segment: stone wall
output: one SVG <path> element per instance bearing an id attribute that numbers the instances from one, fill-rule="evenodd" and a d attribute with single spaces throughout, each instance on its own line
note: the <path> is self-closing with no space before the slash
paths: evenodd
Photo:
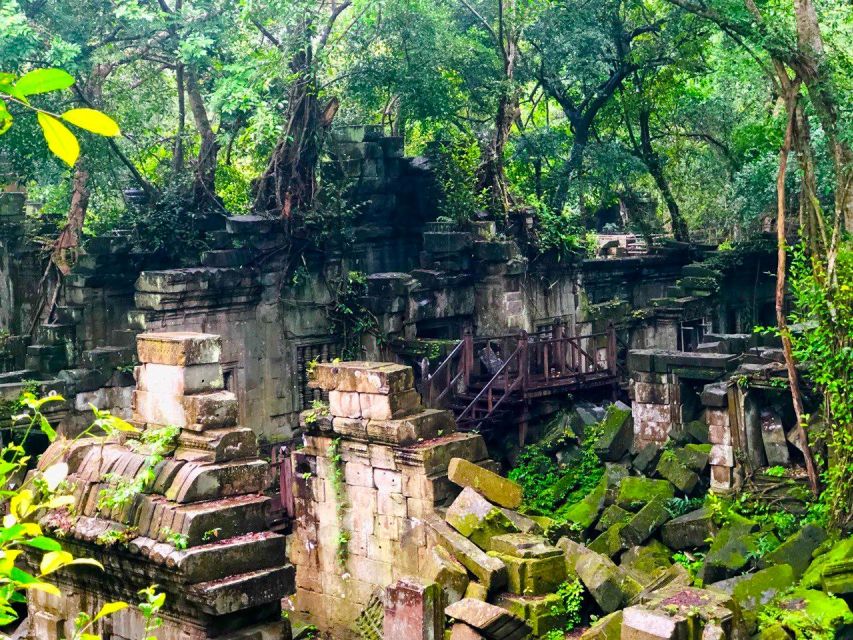
<path id="1" fill-rule="evenodd" d="M 448 504 L 459 491 L 446 475 L 451 457 L 484 462 L 488 453 L 480 435 L 457 433 L 451 413 L 423 408 L 413 388 L 412 369 L 398 365 L 344 362 L 317 366 L 312 384 L 330 393 L 329 413 L 314 411 L 303 414 L 303 422 L 311 434 L 304 437 L 305 447 L 293 453 L 296 518 L 290 549 L 291 560 L 296 567 L 296 607 L 322 629 L 335 630 L 335 637 L 345 637 L 370 598 L 401 577 L 422 574 L 434 543 L 426 522 L 438 506 Z"/>
<path id="2" fill-rule="evenodd" d="M 75 441 L 57 440 L 39 460 L 41 470 L 62 459 L 68 464 L 75 505 L 69 514 L 53 514 L 41 523 L 45 530 L 63 538 L 63 546 L 76 555 L 101 561 L 103 573 L 88 566 L 61 571 L 50 576 L 62 593 L 58 596 L 34 591 L 28 600 L 29 618 L 28 639 L 57 640 L 74 636 L 74 621 L 79 611 L 94 616 L 105 602 L 120 600 L 137 603 L 137 591 L 155 583 L 167 596 L 161 614 L 165 624 L 154 634 L 161 640 L 290 640 L 289 623 L 281 617 L 281 598 L 293 590 L 293 567 L 287 564 L 284 536 L 267 531 L 265 516 L 270 500 L 262 494 L 272 479 L 268 463 L 259 459 L 254 430 L 237 426 L 236 397 L 224 389 L 220 362 L 221 344 L 218 336 L 193 333 L 142 334 L 137 345 L 141 364 L 135 371 L 138 385 L 134 393 L 134 418 L 140 429 L 150 430 L 172 425 L 180 427 L 175 449 L 153 468 L 154 482 L 122 504 L 110 505 L 102 501 L 102 492 L 118 482 L 132 480 L 145 470 L 150 450 L 131 433 L 105 439 L 90 437 Z M 135 640 L 143 636 L 143 619 L 136 608 L 127 608 L 97 623 L 92 631 L 112 640 Z"/>

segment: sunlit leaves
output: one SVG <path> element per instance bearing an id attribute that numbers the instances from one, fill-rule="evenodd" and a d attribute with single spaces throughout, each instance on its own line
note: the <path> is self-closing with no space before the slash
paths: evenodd
<path id="1" fill-rule="evenodd" d="M 108 116 L 96 110 L 88 108 L 77 108 L 66 111 L 61 115 L 62 119 L 83 129 L 102 136 L 110 137 L 114 137 L 120 134 L 120 130 L 116 122 Z"/>
<path id="2" fill-rule="evenodd" d="M 37 117 L 49 149 L 53 153 L 68 165 L 73 167 L 79 157 L 80 149 L 79 144 L 75 136 L 57 119 L 43 112 L 38 112 Z"/>
<path id="3" fill-rule="evenodd" d="M 69 88 L 74 84 L 74 79 L 70 74 L 60 69 L 49 68 L 45 69 L 37 69 L 29 72 L 22 76 L 13 86 L 13 93 L 16 97 L 33 95 L 46 93 Z"/>

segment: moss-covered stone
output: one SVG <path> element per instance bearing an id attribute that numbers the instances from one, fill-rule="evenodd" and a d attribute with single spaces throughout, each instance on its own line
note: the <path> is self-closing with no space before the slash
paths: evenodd
<path id="1" fill-rule="evenodd" d="M 853 558 L 853 535 L 837 543 L 824 553 L 815 557 L 803 575 L 800 583 L 803 588 L 808 589 L 817 589 L 822 587 L 822 575 L 827 566 L 833 563 L 846 560 Z"/>
<path id="2" fill-rule="evenodd" d="M 688 467 L 697 473 L 703 473 L 708 465 L 712 445 L 704 443 L 702 444 L 688 444 L 683 447 L 675 450 L 675 455 Z"/>
<path id="3" fill-rule="evenodd" d="M 666 506 L 666 499 L 658 496 L 649 501 L 619 532 L 625 547 L 642 544 L 662 525 L 671 518 Z"/>
<path id="4" fill-rule="evenodd" d="M 652 539 L 646 545 L 631 547 L 621 555 L 620 566 L 652 576 L 657 576 L 672 565 L 671 559 L 672 551 L 658 540 Z"/>
<path id="5" fill-rule="evenodd" d="M 674 497 L 674 486 L 668 480 L 657 480 L 641 477 L 628 477 L 621 480 L 616 500 L 616 504 L 625 509 L 636 510 L 642 507 L 656 497 L 660 497 L 666 500 Z"/>
<path id="6" fill-rule="evenodd" d="M 813 554 L 818 547 L 826 540 L 827 536 L 824 529 L 812 524 L 808 524 L 785 540 L 779 547 L 763 556 L 759 563 L 759 567 L 764 568 L 777 564 L 786 563 L 792 567 L 796 579 L 802 576 L 808 568 Z"/>
<path id="7" fill-rule="evenodd" d="M 831 596 L 820 591 L 800 588 L 780 599 L 777 603 L 778 607 L 790 615 L 799 612 L 804 616 L 803 624 L 807 624 L 809 627 L 824 630 L 825 635 L 816 637 L 837 637 L 836 632 L 845 626 L 853 624 L 853 615 L 848 605 L 843 599 Z"/>
<path id="8" fill-rule="evenodd" d="M 754 630 L 759 609 L 770 602 L 777 595 L 789 587 L 795 581 L 794 572 L 789 564 L 780 564 L 759 571 L 738 582 L 732 592 L 732 596 L 741 608 L 746 626 L 750 632 Z"/>
<path id="9" fill-rule="evenodd" d="M 626 546 L 620 534 L 622 530 L 626 525 L 625 521 L 613 525 L 594 540 L 588 546 L 589 549 L 606 556 L 613 558 L 626 547 Z"/>
<path id="10" fill-rule="evenodd" d="M 670 482 L 681 492 L 687 494 L 691 493 L 699 482 L 699 476 L 693 471 L 678 457 L 674 451 L 665 451 L 661 456 L 656 469 L 656 473 Z"/>
<path id="11" fill-rule="evenodd" d="M 758 535 L 752 533 L 756 524 L 750 520 L 746 523 L 740 522 L 728 524 L 718 531 L 706 555 L 700 574 L 701 579 L 707 584 L 732 577 L 747 566 L 750 556 L 756 554 L 758 547 Z"/>
<path id="12" fill-rule="evenodd" d="M 600 619 L 581 635 L 581 640 L 620 640 L 621 636 L 622 616 L 622 610 L 607 615 Z"/>
<path id="13" fill-rule="evenodd" d="M 448 509 L 445 520 L 457 531 L 469 539 L 480 548 L 486 550 L 490 549 L 490 541 L 493 537 L 509 533 L 517 533 L 518 529 L 501 510 L 492 504 L 471 488 L 465 488 Z"/>
<path id="14" fill-rule="evenodd" d="M 669 547 L 676 550 L 691 549 L 707 546 L 707 540 L 713 537 L 719 527 L 714 523 L 713 512 L 706 506 L 671 520 L 662 526 L 662 540 Z"/>
<path id="15" fill-rule="evenodd" d="M 601 434 L 594 446 L 596 453 L 605 460 L 616 461 L 620 460 L 630 448 L 633 437 L 633 428 L 632 413 L 630 409 L 622 409 L 615 405 L 609 405 L 605 419 L 600 423 L 600 430 Z"/>
<path id="16" fill-rule="evenodd" d="M 522 489 L 520 485 L 489 470 L 461 458 L 452 458 L 448 467 L 448 478 L 459 486 L 472 488 L 494 504 L 511 509 L 516 509 L 521 505 L 522 497 Z"/>
<path id="17" fill-rule="evenodd" d="M 607 490 L 607 480 L 605 476 L 585 498 L 566 509 L 562 514 L 566 520 L 570 521 L 584 528 L 588 528 L 592 526 L 597 519 L 605 503 L 605 497 Z"/>
<path id="18" fill-rule="evenodd" d="M 632 517 L 632 513 L 614 504 L 610 504 L 604 511 L 596 524 L 595 529 L 602 532 L 608 530 L 614 525 L 626 522 Z"/>
<path id="19" fill-rule="evenodd" d="M 543 595 L 555 591 L 566 578 L 566 564 L 563 556 L 555 556 L 543 558 L 519 558 L 512 555 L 493 552 L 489 554 L 499 558 L 507 567 L 507 591 L 519 595 Z"/>
<path id="20" fill-rule="evenodd" d="M 541 596 L 523 596 L 512 594 L 504 594 L 496 601 L 497 605 L 503 607 L 514 615 L 526 621 L 530 627 L 534 637 L 543 636 L 552 630 L 564 627 L 566 622 L 565 615 L 557 613 L 561 604 L 561 598 L 555 594 L 548 594 Z"/>

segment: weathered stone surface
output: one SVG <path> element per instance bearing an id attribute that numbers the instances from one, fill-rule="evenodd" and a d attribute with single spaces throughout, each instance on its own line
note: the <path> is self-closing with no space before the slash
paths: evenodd
<path id="1" fill-rule="evenodd" d="M 710 590 L 687 587 L 672 583 L 655 591 L 643 598 L 642 602 L 623 610 L 622 640 L 640 640 L 700 638 L 705 640 L 744 637 L 743 621 L 729 596 Z"/>
<path id="2" fill-rule="evenodd" d="M 222 369 L 219 363 L 214 363 L 184 366 L 178 366 L 152 363 L 144 364 L 135 368 L 134 373 L 138 390 L 169 396 L 178 396 L 189 395 L 202 392 L 222 390 L 224 383 Z"/>
<path id="3" fill-rule="evenodd" d="M 221 350 L 221 338 L 217 335 L 186 332 L 167 332 L 161 333 L 152 332 L 140 334 L 137 338 L 137 354 L 140 362 L 145 363 L 183 366 L 219 363 Z"/>
<path id="4" fill-rule="evenodd" d="M 759 571 L 746 577 L 735 585 L 731 594 L 743 613 L 745 623 L 750 633 L 754 630 L 757 615 L 760 608 L 766 605 L 778 594 L 783 592 L 794 583 L 794 572 L 789 564 L 779 564 Z"/>
<path id="5" fill-rule="evenodd" d="M 465 537 L 454 530 L 443 520 L 437 516 L 433 516 L 428 519 L 428 525 L 436 536 L 438 543 L 448 551 L 475 576 L 488 591 L 494 591 L 504 586 L 507 580 L 506 567 L 502 561 L 497 558 L 490 556 Z"/>
<path id="6" fill-rule="evenodd" d="M 503 594 L 496 600 L 495 604 L 506 609 L 516 616 L 525 620 L 530 627 L 534 637 L 540 637 L 555 629 L 565 628 L 566 616 L 560 613 L 561 598 L 555 593 L 539 596 L 526 596 L 514 594 Z"/>
<path id="7" fill-rule="evenodd" d="M 786 564 L 791 566 L 795 578 L 799 579 L 809 567 L 814 552 L 827 538 L 827 534 L 823 528 L 813 524 L 807 524 L 783 542 L 780 546 L 764 555 L 759 562 L 759 567 L 766 568 L 776 564 Z"/>
<path id="8" fill-rule="evenodd" d="M 622 508 L 615 504 L 611 504 L 604 510 L 595 526 L 596 531 L 604 531 L 609 529 L 614 525 L 627 522 L 634 514 Z"/>
<path id="9" fill-rule="evenodd" d="M 646 540 L 663 524 L 671 518 L 666 507 L 666 499 L 657 495 L 645 505 L 620 531 L 620 535 L 625 547 L 642 544 Z"/>
<path id="10" fill-rule="evenodd" d="M 628 577 L 610 560 L 606 557 L 588 550 L 580 552 L 574 563 L 574 570 L 601 609 L 606 613 L 610 613 L 624 606 L 632 596 L 639 592 L 639 586 L 632 579 Z"/>
<path id="11" fill-rule="evenodd" d="M 450 627 L 449 640 L 484 640 L 485 636 L 469 625 L 462 623 L 455 623 Z"/>
<path id="12" fill-rule="evenodd" d="M 425 409 L 402 418 L 393 420 L 365 420 L 365 434 L 368 440 L 385 444 L 405 446 L 451 434 L 455 432 L 456 428 L 452 413 L 444 410 L 430 409 Z"/>
<path id="13" fill-rule="evenodd" d="M 509 519 L 494 505 L 470 487 L 466 487 L 454 501 L 448 509 L 446 515 L 446 521 L 460 533 L 468 538 L 482 549 L 489 549 L 493 537 L 508 533 L 517 533 L 517 529 Z"/>
<path id="14" fill-rule="evenodd" d="M 709 464 L 710 452 L 713 445 L 707 444 L 694 444 L 690 443 L 681 448 L 674 450 L 675 456 L 685 465 L 696 473 L 701 475 L 706 471 Z"/>
<path id="15" fill-rule="evenodd" d="M 587 630 L 580 636 L 581 640 L 620 640 L 622 627 L 623 615 L 621 610 L 607 615 L 601 618 L 597 621 Z"/>
<path id="16" fill-rule="evenodd" d="M 622 530 L 626 526 L 627 522 L 621 522 L 613 525 L 608 529 L 602 533 L 587 546 L 590 550 L 608 557 L 613 558 L 619 553 L 626 548 L 626 544 L 621 535 Z"/>
<path id="17" fill-rule="evenodd" d="M 478 600 L 466 598 L 445 608 L 445 615 L 462 622 L 476 629 L 490 640 L 520 640 L 526 637 L 531 631 L 528 625 L 521 619 L 511 614 L 505 609 Z"/>
<path id="18" fill-rule="evenodd" d="M 775 465 L 788 466 L 790 462 L 790 456 L 788 450 L 788 445 L 785 432 L 781 418 L 775 411 L 770 408 L 765 408 L 760 411 L 759 418 L 761 430 L 761 434 L 768 465 L 773 466 Z"/>
<path id="19" fill-rule="evenodd" d="M 415 444 L 396 453 L 400 461 L 422 467 L 424 473 L 430 476 L 446 473 L 451 459 L 457 457 L 464 458 L 471 461 L 482 461 L 489 457 L 484 439 L 481 435 L 470 433 L 455 433 L 450 435 L 445 435 L 430 441 Z"/>
<path id="20" fill-rule="evenodd" d="M 558 556 L 562 557 L 563 553 L 560 549 L 549 544 L 543 536 L 521 533 L 513 533 L 496 536 L 491 539 L 491 551 L 520 558 L 545 558 Z"/>
<path id="21" fill-rule="evenodd" d="M 663 525 L 661 534 L 663 542 L 672 549 L 679 550 L 704 547 L 708 544 L 707 540 L 713 537 L 718 529 L 713 519 L 713 513 L 709 508 L 704 507 L 678 517 L 668 522 Z"/>
<path id="22" fill-rule="evenodd" d="M 656 497 L 666 500 L 674 497 L 674 487 L 668 480 L 655 480 L 642 477 L 629 477 L 622 480 L 616 500 L 616 504 L 625 509 L 636 509 L 646 504 Z"/>
<path id="23" fill-rule="evenodd" d="M 512 593 L 522 595 L 543 595 L 555 591 L 566 578 L 566 565 L 562 554 L 557 550 L 559 555 L 553 555 L 536 558 L 521 558 L 513 555 L 494 552 L 490 554 L 500 559 L 505 565 L 507 569 L 507 590 Z"/>
<path id="24" fill-rule="evenodd" d="M 798 588 L 782 597 L 778 602 L 778 607 L 791 612 L 802 612 L 803 618 L 816 627 L 827 630 L 835 635 L 847 626 L 853 624 L 853 614 L 845 600 L 831 596 L 821 591 Z"/>
<path id="25" fill-rule="evenodd" d="M 444 547 L 436 546 L 430 551 L 424 575 L 427 579 L 439 584 L 444 591 L 447 603 L 451 604 L 464 598 L 470 581 L 465 567 L 452 556 Z"/>
<path id="26" fill-rule="evenodd" d="M 699 476 L 693 471 L 676 456 L 674 451 L 664 451 L 660 458 L 656 469 L 656 473 L 670 482 L 680 491 L 688 494 L 692 492 L 699 482 Z"/>
<path id="27" fill-rule="evenodd" d="M 180 503 L 198 502 L 231 496 L 262 492 L 267 484 L 268 464 L 261 460 L 250 460 L 243 462 L 234 462 L 215 464 L 203 464 L 189 463 L 184 467 L 185 471 L 177 476 L 174 482 L 165 493 L 167 499 Z"/>
<path id="28" fill-rule="evenodd" d="M 426 582 L 414 577 L 406 577 L 387 587 L 385 591 L 385 606 L 383 622 L 383 638 L 411 638 L 415 640 L 442 640 L 444 626 L 443 607 L 443 595 L 440 587 L 436 583 Z"/>
<path id="29" fill-rule="evenodd" d="M 272 567 L 280 564 L 285 555 L 285 537 L 271 532 L 235 537 L 223 542 L 215 541 L 189 549 L 174 552 L 177 569 L 191 582 L 204 582 L 219 579 L 228 576 Z"/>
<path id="30" fill-rule="evenodd" d="M 831 565 L 835 563 L 848 561 L 853 558 L 853 536 L 850 536 L 836 543 L 829 549 L 814 558 L 801 578 L 801 587 L 808 589 L 814 589 L 821 588 L 822 584 L 822 577 L 827 568 Z"/>
<path id="31" fill-rule="evenodd" d="M 134 391 L 133 396 L 133 409 L 139 421 L 159 425 L 172 425 L 196 431 L 234 426 L 237 421 L 237 403 L 235 394 L 227 391 L 218 391 L 186 396 L 163 396 L 144 391 Z"/>
<path id="32" fill-rule="evenodd" d="M 516 509 L 521 505 L 522 497 L 522 487 L 514 482 L 473 463 L 461 458 L 453 458 L 450 462 L 448 468 L 448 476 L 451 481 L 464 488 L 468 487 L 474 489 L 492 503 L 510 509 Z"/>
<path id="33" fill-rule="evenodd" d="M 321 363 L 316 366 L 311 374 L 310 386 L 330 391 L 340 391 L 379 394 L 391 394 L 413 388 L 413 373 L 411 367 L 395 364 L 371 362 L 354 362 Z"/>
<path id="34" fill-rule="evenodd" d="M 202 432 L 182 431 L 178 439 L 178 448 L 175 452 L 174 456 L 176 460 L 200 462 L 222 462 L 254 457 L 258 455 L 257 436 L 250 428 L 229 428 L 227 429 L 213 429 Z"/>
<path id="35" fill-rule="evenodd" d="M 754 522 L 741 518 L 721 528 L 717 533 L 706 555 L 700 576 L 706 584 L 731 577 L 746 566 L 749 561 L 749 555 L 757 550 L 757 536 L 751 533 L 757 527 Z"/>
<path id="36" fill-rule="evenodd" d="M 650 474 L 652 470 L 656 465 L 662 452 L 661 446 L 654 444 L 645 444 L 632 460 L 632 465 L 640 474 Z"/>
<path id="37" fill-rule="evenodd" d="M 606 417 L 601 423 L 601 434 L 594 446 L 597 453 L 606 460 L 617 462 L 626 454 L 632 443 L 633 437 L 633 423 L 631 411 L 619 408 L 615 405 L 611 405 L 608 409 Z"/>
<path id="38" fill-rule="evenodd" d="M 646 545 L 631 547 L 622 554 L 620 561 L 622 567 L 654 577 L 664 571 L 672 565 L 671 556 L 673 551 L 656 539 L 652 539 Z"/>

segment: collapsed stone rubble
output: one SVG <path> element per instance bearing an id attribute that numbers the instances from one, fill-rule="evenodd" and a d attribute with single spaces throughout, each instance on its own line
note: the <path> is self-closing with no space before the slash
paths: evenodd
<path id="1" fill-rule="evenodd" d="M 119 600 L 136 603 L 138 590 L 153 584 L 167 596 L 161 614 L 165 624 L 155 634 L 162 640 L 289 640 L 290 624 L 281 615 L 281 597 L 294 589 L 294 569 L 286 560 L 285 537 L 267 530 L 265 515 L 271 500 L 262 494 L 271 480 L 268 463 L 260 459 L 254 431 L 237 425 L 236 397 L 224 389 L 220 360 L 221 342 L 218 336 L 194 333 L 150 333 L 139 335 L 133 422 L 141 429 L 155 429 L 168 425 L 180 427 L 175 449 L 153 467 L 153 482 L 125 503 L 109 507 L 101 499 L 104 491 L 113 491 L 118 483 L 132 481 L 145 467 L 149 452 L 133 443 L 137 434 L 55 441 L 40 460 L 40 469 L 63 459 L 68 465 L 77 518 L 53 518 L 44 523 L 49 531 L 64 538 L 63 545 L 78 556 L 96 558 L 104 567 L 104 573 L 87 567 L 51 574 L 63 594 L 59 597 L 39 591 L 29 594 L 29 637 L 35 640 L 58 640 L 75 636 L 74 621 L 79 611 L 94 616 L 104 603 Z M 134 640 L 143 636 L 144 619 L 134 606 L 99 621 L 94 629 L 110 640 Z"/>

